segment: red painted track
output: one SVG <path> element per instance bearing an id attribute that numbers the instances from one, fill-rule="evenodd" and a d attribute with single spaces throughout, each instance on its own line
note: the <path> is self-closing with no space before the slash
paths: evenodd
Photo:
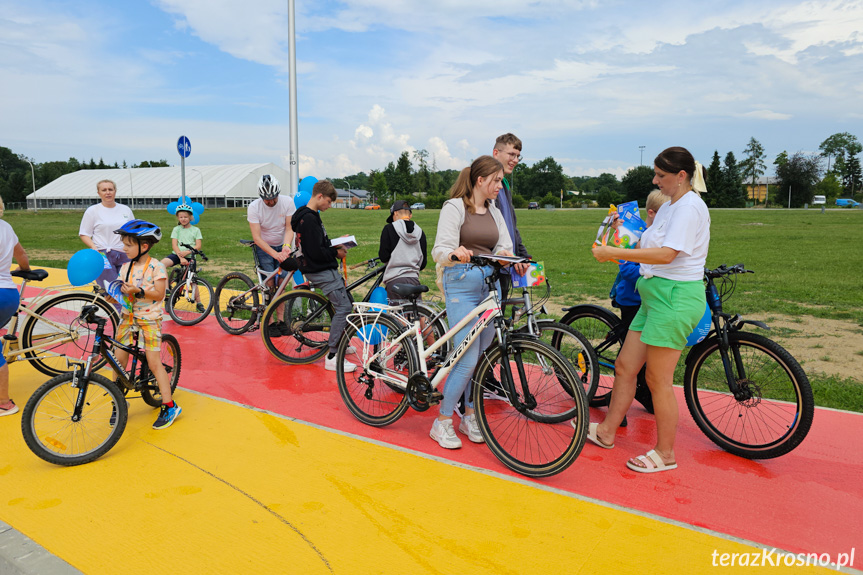
<path id="1" fill-rule="evenodd" d="M 861 546 L 863 523 L 863 415 L 818 409 L 809 436 L 795 451 L 778 459 L 753 461 L 734 456 L 719 449 L 700 432 L 686 410 L 682 390 L 678 389 L 681 416 L 676 451 L 679 469 L 652 475 L 635 474 L 624 467 L 627 459 L 651 449 L 656 429 L 651 416 L 636 406 L 630 412 L 628 428 L 619 430 L 615 450 L 603 450 L 588 443 L 576 463 L 562 474 L 542 481 L 543 485 L 793 552 L 844 553 Z M 183 360 L 180 386 L 306 421 L 456 461 L 512 475 L 484 446 L 467 443 L 457 451 L 442 450 L 427 434 L 437 410 L 421 413 L 410 411 L 400 420 L 387 428 L 371 428 L 354 419 L 340 399 L 334 373 L 323 370 L 323 361 L 309 366 L 287 366 L 267 353 L 258 332 L 235 337 L 223 332 L 212 315 L 198 326 L 182 327 L 166 321 L 164 329 L 180 338 Z M 600 419 L 600 412 L 593 409 L 592 419 Z"/>

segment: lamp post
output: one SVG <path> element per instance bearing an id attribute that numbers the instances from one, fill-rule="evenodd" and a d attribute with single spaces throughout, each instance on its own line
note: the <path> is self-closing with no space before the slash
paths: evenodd
<path id="1" fill-rule="evenodd" d="M 352 197 L 350 185 L 348 181 L 346 179 L 342 178 L 338 178 L 336 179 L 341 179 L 346 184 L 348 193 L 347 203 L 349 208 L 352 203 Z"/>
<path id="2" fill-rule="evenodd" d="M 642 145 L 640 147 L 639 145 L 640 153 L 640 165 L 643 165 L 643 152 L 646 146 Z"/>
<path id="3" fill-rule="evenodd" d="M 127 168 L 127 169 L 129 173 L 130 184 L 131 204 L 132 204 L 131 208 L 134 212 L 135 207 L 134 200 L 134 194 L 132 182 L 132 175 L 131 168 Z"/>
<path id="4" fill-rule="evenodd" d="M 36 196 L 35 179 L 35 171 L 33 165 L 30 161 L 25 158 L 25 160 L 29 164 L 31 168 L 31 172 L 34 201 L 34 213 L 38 213 L 38 204 Z"/>
<path id="5" fill-rule="evenodd" d="M 201 180 L 201 202 L 203 206 L 205 204 L 204 187 L 203 185 L 204 181 L 202 173 L 198 170 L 190 167 L 189 170 L 197 172 Z"/>

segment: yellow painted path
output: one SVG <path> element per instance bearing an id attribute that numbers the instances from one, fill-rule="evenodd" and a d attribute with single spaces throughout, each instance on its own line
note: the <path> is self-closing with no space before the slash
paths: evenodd
<path id="1" fill-rule="evenodd" d="M 20 429 L 20 414 L 0 419 L 0 518 L 87 574 L 150 573 L 160 564 L 173 573 L 692 573 L 712 570 L 712 552 L 759 552 L 754 547 L 520 482 L 395 449 L 190 392 L 177 393 L 186 412 L 166 431 L 150 429 L 156 413 L 138 400 L 132 400 L 127 430 L 117 446 L 95 463 L 71 468 L 56 467 L 37 458 L 24 445 Z M 28 366 L 13 365 L 14 392 L 21 398 L 43 378 Z"/>

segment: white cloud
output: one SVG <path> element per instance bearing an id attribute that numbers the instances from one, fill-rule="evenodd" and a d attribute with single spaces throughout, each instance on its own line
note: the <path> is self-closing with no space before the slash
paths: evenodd
<path id="1" fill-rule="evenodd" d="M 751 118 L 769 120 L 787 120 L 792 118 L 791 114 L 787 114 L 776 112 L 769 110 L 756 110 L 742 114 L 740 116 Z"/>

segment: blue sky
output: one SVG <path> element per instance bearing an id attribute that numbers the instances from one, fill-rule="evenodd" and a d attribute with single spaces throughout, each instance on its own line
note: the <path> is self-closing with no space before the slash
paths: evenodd
<path id="1" fill-rule="evenodd" d="M 473 157 L 490 152 L 495 136 L 512 131 L 524 141 L 523 155 L 528 164 L 552 155 L 569 175 L 622 174 L 639 163 L 642 144 L 646 165 L 665 147 L 682 144 L 707 165 L 714 151 L 735 153 L 739 160 L 751 136 L 765 145 L 769 165 L 782 150 L 812 152 L 830 134 L 847 131 L 863 138 L 863 1 L 721 1 L 708 3 L 538 0 L 532 1 L 296 0 L 300 176 L 338 176 L 383 168 L 403 150 L 427 149 L 439 168 L 463 168 Z M 76 158 L 134 163 L 163 158 L 178 165 L 175 141 L 183 133 L 193 142 L 189 165 L 273 162 L 288 168 L 289 141 L 287 0 L 75 0 L 0 0 L 0 144 L 40 162 Z"/>

